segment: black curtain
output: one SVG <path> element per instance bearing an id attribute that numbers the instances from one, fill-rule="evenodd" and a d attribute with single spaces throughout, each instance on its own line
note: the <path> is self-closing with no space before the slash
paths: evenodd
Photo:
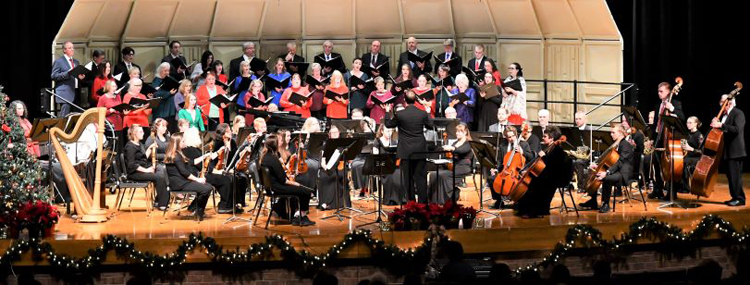
<path id="1" fill-rule="evenodd" d="M 624 40 L 624 81 L 637 83 L 639 88 L 638 97 L 638 105 L 644 117 L 658 104 L 657 85 L 665 81 L 674 84 L 674 80 L 678 75 L 684 79 L 683 90 L 677 97 L 682 103 L 686 116 L 697 116 L 703 123 L 701 130 L 705 135 L 708 131 L 711 119 L 716 116 L 720 108 L 719 102 L 720 96 L 732 90 L 735 81 L 742 81 L 750 93 L 750 56 L 745 45 L 741 43 L 747 36 L 748 17 L 746 1 L 716 1 L 694 0 L 685 1 L 665 0 L 606 0 Z M 741 94 L 737 99 L 738 107 L 744 111 L 750 110 L 750 98 Z M 746 132 L 746 142 L 750 135 Z"/>
<path id="2" fill-rule="evenodd" d="M 10 96 L 11 100 L 22 100 L 26 103 L 31 118 L 42 116 L 40 109 L 40 89 L 44 87 L 51 87 L 50 75 L 52 62 L 51 45 L 74 0 L 31 1 L 23 0 L 10 0 L 8 1 L 0 1 L 0 26 L 4 27 L 0 32 L 0 36 L 3 40 L 0 47 L 0 85 L 4 86 L 4 92 Z"/>

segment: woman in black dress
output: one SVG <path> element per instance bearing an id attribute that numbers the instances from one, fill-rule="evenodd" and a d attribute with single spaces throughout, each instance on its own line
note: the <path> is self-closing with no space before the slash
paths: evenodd
<path id="1" fill-rule="evenodd" d="M 460 193 L 454 193 L 454 176 L 457 185 L 460 179 L 471 173 L 471 163 L 473 155 L 470 145 L 469 129 L 465 123 L 460 123 L 456 128 L 456 141 L 449 145 L 444 145 L 443 150 L 452 152 L 453 156 L 453 166 L 455 169 L 455 177 L 453 171 L 447 169 L 437 172 L 431 171 L 428 176 L 428 185 L 430 188 L 431 197 L 430 201 L 435 203 L 442 204 L 451 199 L 455 195 L 458 200 Z"/>
<path id="2" fill-rule="evenodd" d="M 351 199 L 349 193 L 345 191 L 344 178 L 345 173 L 338 168 L 339 163 L 335 163 L 330 169 L 326 170 L 324 166 L 326 165 L 327 161 L 325 157 L 321 157 L 321 161 L 319 170 L 317 183 L 318 187 L 319 208 L 325 210 L 334 209 L 351 206 Z M 340 130 L 334 125 L 332 125 L 329 130 L 329 139 L 338 139 L 340 136 Z"/>
<path id="3" fill-rule="evenodd" d="M 168 124 L 166 120 L 162 118 L 156 118 L 153 122 L 151 128 L 151 135 L 146 139 L 145 146 L 147 148 L 152 147 L 156 147 L 157 172 L 162 172 L 166 173 L 165 166 L 163 162 L 168 144 L 170 136 L 168 130 Z M 165 175 L 162 179 L 165 179 L 166 185 L 169 186 L 168 179 Z M 153 159 L 150 155 L 148 159 Z"/>
<path id="4" fill-rule="evenodd" d="M 226 151 L 221 152 L 222 156 L 212 160 L 210 164 L 210 168 L 212 173 L 223 176 L 234 181 L 234 185 L 226 189 L 220 189 L 223 191 L 229 190 L 229 192 L 223 193 L 220 192 L 220 201 L 218 206 L 220 211 L 225 211 L 231 213 L 233 204 L 235 207 L 235 213 L 240 213 L 244 212 L 243 207 L 245 207 L 245 194 L 247 186 L 247 176 L 241 173 L 234 175 L 234 171 L 224 174 L 225 170 L 233 170 L 232 161 L 238 148 L 237 144 L 232 138 L 232 132 L 230 127 L 227 123 L 222 123 L 217 126 L 214 143 L 212 151 L 218 154 L 223 147 Z M 217 166 L 220 158 L 223 164 L 219 170 Z M 234 197 L 232 191 L 233 186 L 235 191 Z"/>
<path id="5" fill-rule="evenodd" d="M 144 134 L 143 129 L 140 125 L 134 124 L 128 131 L 128 136 L 129 140 L 124 147 L 124 156 L 128 179 L 135 181 L 150 182 L 154 182 L 156 189 L 156 205 L 160 210 L 164 210 L 168 203 L 169 198 L 166 181 L 162 178 L 166 176 L 163 168 L 157 168 L 151 160 L 147 159 L 150 153 L 153 149 L 146 150 L 143 144 L 140 143 L 143 139 Z"/>
<path id="6" fill-rule="evenodd" d="M 692 116 L 687 119 L 686 125 L 690 133 L 687 140 L 687 144 L 683 144 L 682 148 L 687 153 L 684 157 L 684 166 L 682 182 L 682 191 L 686 193 L 690 193 L 690 180 L 697 164 L 701 157 L 702 153 L 701 151 L 703 146 L 704 138 L 703 134 L 698 129 L 702 124 L 698 118 L 694 116 Z"/>
<path id="7" fill-rule="evenodd" d="M 486 97 L 486 92 L 481 91 L 481 87 L 480 87 L 479 95 L 483 98 L 483 102 L 481 105 L 481 109 L 478 122 L 478 130 L 482 132 L 488 131 L 490 126 L 498 122 L 497 114 L 499 108 L 502 103 L 502 96 L 495 96 L 488 99 Z M 495 84 L 493 74 L 489 72 L 484 74 L 484 79 L 481 83 L 481 86 L 489 85 L 500 88 Z"/>
<path id="8" fill-rule="evenodd" d="M 189 128 L 184 134 L 186 146 L 183 150 L 183 154 L 188 158 L 187 162 L 195 169 L 193 170 L 202 173 L 205 171 L 205 177 L 207 182 L 216 188 L 217 192 L 223 197 L 232 197 L 226 195 L 231 195 L 231 179 L 228 177 L 221 174 L 212 173 L 209 163 L 209 168 L 205 170 L 203 168 L 203 164 L 206 159 L 212 160 L 217 158 L 218 154 L 215 152 L 206 152 L 204 155 L 200 149 L 201 145 L 201 140 L 197 129 L 193 128 Z M 231 205 L 229 208 L 219 208 L 216 212 L 223 214 L 232 213 Z"/>
<path id="9" fill-rule="evenodd" d="M 394 205 L 405 204 L 407 201 L 407 192 L 402 188 L 400 167 L 396 167 L 394 173 L 386 176 L 382 182 L 383 184 L 383 205 Z M 372 151 L 380 154 L 393 153 L 398 144 L 397 129 L 388 128 L 383 125 L 381 125 L 376 134 L 375 146 Z"/>
<path id="10" fill-rule="evenodd" d="M 278 141 L 277 136 L 269 136 L 264 143 L 264 148 L 260 154 L 262 167 L 267 167 L 270 175 L 273 190 L 276 194 L 285 195 L 295 195 L 299 200 L 300 206 L 299 210 L 292 219 L 292 224 L 299 226 L 308 226 L 316 224 L 308 218 L 307 214 L 309 210 L 309 203 L 311 195 L 310 191 L 304 189 L 298 182 L 287 179 L 287 174 L 281 162 L 278 152 Z"/>
<path id="11" fill-rule="evenodd" d="M 168 178 L 170 182 L 170 189 L 173 191 L 195 191 L 197 195 L 188 208 L 201 222 L 204 218 L 205 214 L 205 208 L 208 201 L 208 197 L 212 190 L 212 186 L 206 182 L 206 178 L 200 178 L 198 173 L 188 162 L 188 158 L 181 152 L 186 146 L 181 133 L 175 133 L 170 137 L 168 146 L 166 150 L 164 161 Z"/>

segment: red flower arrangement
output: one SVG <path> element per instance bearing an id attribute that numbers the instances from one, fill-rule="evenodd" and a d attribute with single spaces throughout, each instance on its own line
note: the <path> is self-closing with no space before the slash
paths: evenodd
<path id="1" fill-rule="evenodd" d="M 472 220 L 476 217 L 477 211 L 472 207 L 465 207 L 459 204 L 453 204 L 450 200 L 442 205 L 434 203 L 427 204 L 419 203 L 415 201 L 409 201 L 403 208 L 394 210 L 389 216 L 389 220 L 395 230 L 426 230 L 430 224 L 435 224 L 444 226 L 447 228 L 457 228 L 459 219 L 467 219 Z"/>
<path id="2" fill-rule="evenodd" d="M 40 201 L 30 202 L 25 204 L 15 213 L 1 218 L 3 223 L 7 224 L 11 231 L 11 235 L 17 234 L 20 230 L 25 228 L 29 230 L 30 235 L 35 235 L 41 232 L 45 236 L 49 235 L 52 232 L 49 232 L 59 220 L 59 213 L 56 207 L 47 203 Z"/>

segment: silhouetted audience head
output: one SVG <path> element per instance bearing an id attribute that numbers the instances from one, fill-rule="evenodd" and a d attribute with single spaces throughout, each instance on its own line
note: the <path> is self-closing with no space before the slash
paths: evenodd
<path id="1" fill-rule="evenodd" d="M 334 275 L 331 274 L 324 271 L 320 271 L 313 280 L 313 285 L 337 285 L 338 283 L 338 278 Z"/>
<path id="2" fill-rule="evenodd" d="M 456 241 L 449 241 L 445 243 L 444 248 L 444 253 L 449 260 L 452 261 L 458 261 L 463 259 L 463 253 L 464 255 L 462 244 Z"/>
<path id="3" fill-rule="evenodd" d="M 525 285 L 535 285 L 539 284 L 539 285 L 543 284 L 543 281 L 539 272 L 534 270 L 528 270 L 521 272 L 520 279 L 520 284 Z"/>
<path id="4" fill-rule="evenodd" d="M 490 270 L 488 279 L 489 279 L 487 284 L 507 284 L 512 281 L 512 275 L 510 267 L 504 263 L 495 263 Z"/>
<path id="5" fill-rule="evenodd" d="M 689 284 L 711 284 L 713 285 L 718 283 L 721 281 L 722 271 L 722 267 L 715 260 L 711 259 L 705 259 L 700 264 L 688 270 L 688 279 L 692 282 Z"/>
<path id="6" fill-rule="evenodd" d="M 418 274 L 409 274 L 404 277 L 403 285 L 423 285 L 422 276 Z"/>
<path id="7" fill-rule="evenodd" d="M 600 260 L 593 263 L 593 276 L 594 284 L 606 284 L 610 283 L 611 279 L 611 267 L 609 262 Z"/>
<path id="8" fill-rule="evenodd" d="M 552 269 L 550 276 L 550 280 L 549 280 L 551 284 L 571 284 L 570 282 L 571 277 L 569 269 L 565 265 L 561 264 L 556 264 Z"/>

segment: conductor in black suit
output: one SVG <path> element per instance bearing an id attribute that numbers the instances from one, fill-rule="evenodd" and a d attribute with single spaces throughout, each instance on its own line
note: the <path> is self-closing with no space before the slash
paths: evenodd
<path id="1" fill-rule="evenodd" d="M 720 120 L 714 119 L 711 124 L 711 127 L 721 129 L 724 133 L 725 144 L 724 145 L 724 159 L 727 165 L 727 171 L 726 173 L 728 181 L 730 193 L 732 199 L 724 203 L 730 206 L 742 206 L 746 204 L 743 188 L 742 177 L 743 159 L 747 156 L 744 138 L 745 117 L 744 112 L 736 107 L 736 101 L 732 98 L 727 104 L 727 110 L 724 116 Z M 721 100 L 721 105 L 728 99 L 728 95 L 722 95 Z"/>
<path id="2" fill-rule="evenodd" d="M 673 97 L 671 103 L 667 101 L 671 92 L 671 85 L 666 82 L 659 83 L 658 94 L 661 102 L 655 106 L 655 111 L 656 128 L 652 135 L 652 139 L 654 142 L 654 147 L 660 148 L 664 146 L 664 125 L 659 114 L 666 114 L 668 110 L 670 116 L 676 117 L 683 121 L 685 120 L 684 114 L 682 110 L 681 102 Z M 651 162 L 652 160 L 653 168 L 657 171 L 653 171 L 654 185 L 654 191 L 649 195 L 649 199 L 662 198 L 669 200 L 669 195 L 664 195 L 663 190 L 665 187 L 664 180 L 660 171 L 661 162 L 656 152 L 652 156 Z M 673 195 L 675 193 L 667 193 Z"/>
<path id="3" fill-rule="evenodd" d="M 367 73 L 370 78 L 375 78 L 379 76 L 384 78 L 388 78 L 390 68 L 388 66 L 389 56 L 380 53 L 381 46 L 381 42 L 377 40 L 374 40 L 371 45 L 370 52 L 362 55 L 362 70 Z M 387 68 L 376 69 L 381 65 Z"/>
<path id="4" fill-rule="evenodd" d="M 415 184 L 420 203 L 427 203 L 428 196 L 427 191 L 427 185 L 426 154 L 420 154 L 410 155 L 417 152 L 423 152 L 427 151 L 427 144 L 424 135 L 424 129 L 433 127 L 432 123 L 429 119 L 428 113 L 419 109 L 415 106 L 416 96 L 412 91 L 408 91 L 404 99 L 408 105 L 405 109 L 398 111 L 395 115 L 391 115 L 390 110 L 386 110 L 388 114 L 384 123 L 386 127 L 391 128 L 398 127 L 399 140 L 397 147 L 397 156 L 400 160 L 401 179 L 402 183 L 407 190 L 409 200 L 415 200 Z M 389 104 L 386 109 L 390 109 Z"/>
<path id="5" fill-rule="evenodd" d="M 609 200 L 612 193 L 612 188 L 617 185 L 621 185 L 633 176 L 634 145 L 626 139 L 627 133 L 622 124 L 615 124 L 611 130 L 611 135 L 614 140 L 619 142 L 616 149 L 620 156 L 617 162 L 605 172 L 600 172 L 596 174 L 598 180 L 602 180 L 603 184 L 601 191 L 602 195 L 601 206 L 598 212 L 605 213 L 610 211 Z M 581 207 L 595 209 L 597 208 L 597 191 L 590 193 L 591 199 L 584 203 L 580 204 Z M 596 165 L 591 166 L 596 168 Z"/>
<path id="6" fill-rule="evenodd" d="M 169 54 L 164 57 L 160 62 L 166 62 L 170 63 L 170 76 L 178 81 L 187 78 L 185 73 L 189 71 L 185 67 L 188 65 L 185 57 L 181 55 L 181 43 L 178 41 L 173 41 L 169 43 L 169 50 L 170 50 Z M 175 58 L 179 58 L 182 62 L 183 65 L 176 66 L 170 62 Z"/>
<path id="7" fill-rule="evenodd" d="M 134 63 L 134 56 L 135 52 L 133 48 L 129 47 L 126 47 L 121 50 L 122 60 L 114 67 L 113 76 L 120 75 L 120 80 L 117 81 L 118 88 L 121 87 L 130 80 L 128 73 L 131 68 L 135 67 L 141 70 L 140 66 Z"/>
<path id="8" fill-rule="evenodd" d="M 411 67 L 415 78 L 422 74 L 426 73 L 430 73 L 432 70 L 431 59 L 429 58 L 424 62 L 414 62 L 409 60 L 409 53 L 414 54 L 421 57 L 425 56 L 427 53 L 417 48 L 417 40 L 413 37 L 409 37 L 407 40 L 407 51 L 400 54 L 397 71 L 397 76 L 401 74 L 401 68 L 399 68 L 405 64 L 409 64 Z"/>
<path id="9" fill-rule="evenodd" d="M 286 44 L 286 47 L 288 52 L 284 54 L 279 55 L 278 57 L 283 59 L 286 62 L 305 62 L 305 58 L 297 54 L 296 55 L 297 47 L 297 46 L 295 42 L 291 41 Z"/>

